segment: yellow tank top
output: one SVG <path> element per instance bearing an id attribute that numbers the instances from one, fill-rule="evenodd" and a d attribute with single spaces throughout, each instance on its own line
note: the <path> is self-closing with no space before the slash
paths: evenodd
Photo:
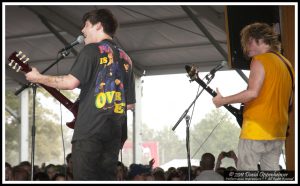
<path id="1" fill-rule="evenodd" d="M 240 138 L 244 139 L 257 140 L 276 140 L 274 139 L 283 140 L 286 138 L 286 133 L 288 122 L 288 110 L 289 100 L 291 92 L 292 82 L 288 68 L 280 58 L 274 54 L 270 53 L 265 53 L 253 57 L 252 61 L 259 61 L 263 65 L 265 74 L 265 78 L 258 97 L 255 99 L 245 104 L 243 115 L 243 126 L 241 132 Z M 294 77 L 294 72 L 289 62 L 288 63 L 291 69 Z M 288 60 L 282 56 L 287 62 Z"/>

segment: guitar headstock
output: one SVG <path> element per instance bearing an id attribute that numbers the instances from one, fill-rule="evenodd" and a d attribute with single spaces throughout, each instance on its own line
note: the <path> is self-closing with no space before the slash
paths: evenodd
<path id="1" fill-rule="evenodd" d="M 26 63 L 30 60 L 29 59 L 28 57 L 27 59 L 25 54 L 22 54 L 22 51 L 17 52 L 19 53 L 15 52 L 13 52 L 9 57 L 8 59 L 10 62 L 8 65 L 14 69 L 18 72 L 21 70 L 22 71 L 26 73 L 31 71 L 31 67 L 28 67 L 30 66 Z"/>
<path id="2" fill-rule="evenodd" d="M 187 72 L 189 77 L 190 77 L 191 80 L 189 81 L 193 81 L 198 78 L 198 71 L 196 66 L 192 65 L 193 66 L 185 65 L 185 68 Z"/>

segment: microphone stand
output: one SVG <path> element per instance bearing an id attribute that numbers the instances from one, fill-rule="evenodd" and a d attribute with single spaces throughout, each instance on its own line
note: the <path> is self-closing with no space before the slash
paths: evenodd
<path id="1" fill-rule="evenodd" d="M 179 119 L 173 127 L 172 130 L 175 131 L 175 130 L 179 124 L 187 114 L 189 110 L 195 103 L 198 98 L 202 93 L 204 90 L 204 89 L 203 87 L 199 94 L 197 94 L 195 98 L 191 104 L 189 106 L 183 113 Z M 214 74 L 210 74 L 210 73 L 208 74 L 204 77 L 208 80 L 207 85 L 209 84 L 214 77 Z"/>
<path id="2" fill-rule="evenodd" d="M 188 115 L 186 114 L 188 113 L 190 108 L 194 105 L 198 98 L 202 93 L 204 90 L 204 88 L 203 87 L 199 94 L 197 94 L 195 98 L 189 106 L 183 113 L 182 115 L 173 127 L 172 130 L 175 131 L 175 130 L 179 124 L 183 119 L 184 118 L 186 118 L 186 126 L 187 124 L 186 131 L 186 144 L 187 152 L 188 170 L 188 178 L 190 181 L 191 177 L 191 170 L 190 153 L 189 136 L 189 128 L 191 120 L 191 117 Z M 206 80 L 207 78 L 207 85 L 209 84 L 214 77 L 216 75 L 213 73 L 208 73 L 205 77 Z"/>
<path id="3" fill-rule="evenodd" d="M 34 82 L 31 86 L 33 90 L 33 113 L 32 134 L 31 133 L 32 139 L 32 145 L 31 162 L 31 179 L 33 182 L 34 170 L 34 160 L 35 144 L 35 136 L 36 132 L 35 121 L 35 112 L 36 96 L 37 84 L 35 83 Z"/>
<path id="4" fill-rule="evenodd" d="M 190 182 L 191 178 L 191 168 L 190 153 L 190 142 L 189 138 L 190 134 L 189 136 L 190 132 L 189 134 L 190 120 L 190 116 L 188 115 L 185 117 L 186 121 L 186 144 L 187 154 L 188 170 L 188 179 Z"/>
<path id="5" fill-rule="evenodd" d="M 28 84 L 24 84 L 19 90 L 18 89 L 15 93 L 16 96 L 24 90 L 29 87 L 32 87 L 33 91 L 33 105 L 32 128 L 32 135 L 31 133 L 32 139 L 32 143 L 31 160 L 31 179 L 33 182 L 34 170 L 34 161 L 35 143 L 36 126 L 35 123 L 35 115 L 36 107 L 35 109 L 36 99 L 36 94 L 37 84 L 35 83 L 26 83 Z M 53 63 L 40 73 L 43 74 L 47 71 L 53 66 L 56 64 L 62 59 L 68 55 L 69 55 L 70 51 L 68 50 L 64 50 L 66 51 L 61 52 L 61 56 Z"/>

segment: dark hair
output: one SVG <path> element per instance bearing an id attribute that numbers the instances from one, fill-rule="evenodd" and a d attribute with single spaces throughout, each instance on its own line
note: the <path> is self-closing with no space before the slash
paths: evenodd
<path id="1" fill-rule="evenodd" d="M 64 177 L 62 178 L 66 179 L 65 175 L 61 173 L 56 173 L 53 178 L 52 180 L 56 181 L 59 177 Z"/>
<path id="2" fill-rule="evenodd" d="M 130 165 L 128 175 L 128 179 L 130 180 L 134 179 L 135 176 L 139 175 L 143 175 L 151 173 L 151 169 L 150 166 L 141 164 L 134 164 L 134 163 Z"/>
<path id="3" fill-rule="evenodd" d="M 203 170 L 212 169 L 214 168 L 215 162 L 215 158 L 213 154 L 209 153 L 204 153 L 201 158 L 200 165 L 202 169 L 203 167 Z"/>
<path id="4" fill-rule="evenodd" d="M 85 23 L 87 20 L 91 22 L 93 26 L 94 25 L 96 24 L 100 21 L 104 29 L 104 32 L 112 37 L 113 37 L 118 27 L 118 23 L 116 19 L 110 10 L 106 9 L 97 9 L 99 10 L 94 10 L 86 13 L 83 17 L 82 19 L 83 23 L 82 28 L 84 27 Z"/>
<path id="5" fill-rule="evenodd" d="M 10 164 L 7 162 L 5 162 L 5 167 L 7 167 L 12 168 L 11 164 Z"/>
<path id="6" fill-rule="evenodd" d="M 70 153 L 66 156 L 66 160 L 68 164 L 72 156 L 72 153 Z"/>
<path id="7" fill-rule="evenodd" d="M 34 176 L 33 180 L 38 181 L 46 181 L 50 180 L 48 174 L 44 172 L 36 172 L 38 173 L 34 174 Z"/>
<path id="8" fill-rule="evenodd" d="M 28 161 L 23 161 L 18 164 L 21 166 L 31 166 L 31 163 Z"/>

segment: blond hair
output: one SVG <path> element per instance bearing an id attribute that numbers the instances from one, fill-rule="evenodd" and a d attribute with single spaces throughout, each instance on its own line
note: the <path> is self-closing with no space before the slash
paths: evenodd
<path id="1" fill-rule="evenodd" d="M 247 25 L 242 29 L 240 33 L 241 39 L 241 43 L 244 54 L 247 55 L 247 44 L 251 38 L 252 39 L 254 39 L 258 44 L 258 42 L 261 38 L 265 44 L 269 45 L 271 50 L 273 51 L 280 52 L 281 48 L 281 44 L 278 38 L 279 38 L 279 34 L 277 34 L 273 28 L 274 27 L 272 27 L 265 23 L 259 23 L 258 22 L 251 24 Z"/>

